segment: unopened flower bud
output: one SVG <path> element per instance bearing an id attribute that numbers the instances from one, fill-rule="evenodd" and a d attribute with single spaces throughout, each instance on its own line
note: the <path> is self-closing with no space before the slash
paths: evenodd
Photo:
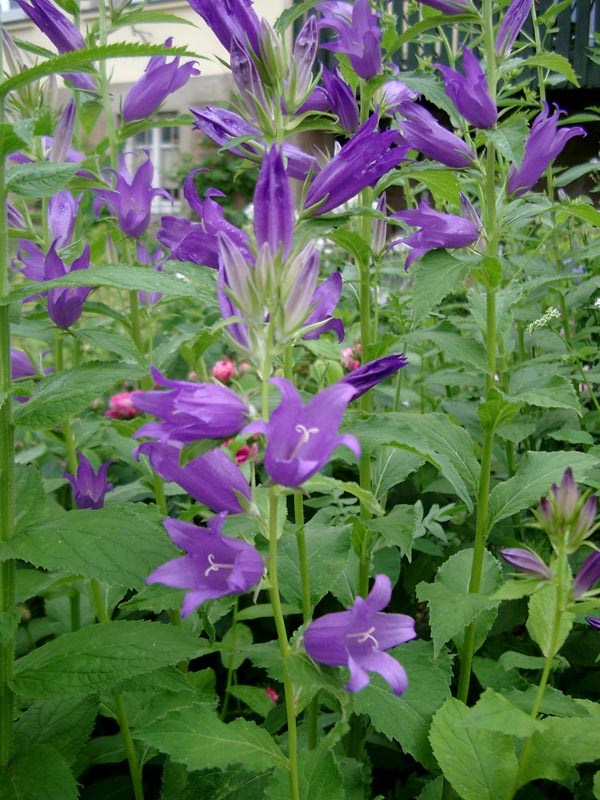
<path id="1" fill-rule="evenodd" d="M 547 533 L 554 548 L 566 544 L 568 553 L 575 552 L 584 540 L 590 536 L 595 530 L 596 500 L 594 496 L 589 497 L 582 493 L 574 479 L 572 469 L 568 468 L 565 472 L 560 485 L 553 484 L 550 493 L 540 501 L 537 516 L 541 527 Z"/>
<path id="2" fill-rule="evenodd" d="M 105 412 L 105 416 L 115 419 L 131 419 L 135 417 L 139 414 L 139 410 L 134 404 L 130 392 L 121 392 L 112 396 L 109 400 L 109 409 Z"/>
<path id="3" fill-rule="evenodd" d="M 218 360 L 212 368 L 211 373 L 213 377 L 223 383 L 228 383 L 235 374 L 235 366 L 233 362 L 229 360 Z"/>

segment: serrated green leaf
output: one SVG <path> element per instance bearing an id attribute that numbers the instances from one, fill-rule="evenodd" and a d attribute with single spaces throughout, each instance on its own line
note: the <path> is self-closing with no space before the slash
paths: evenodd
<path id="1" fill-rule="evenodd" d="M 562 55 L 556 52 L 545 52 L 531 56 L 523 61 L 523 66 L 528 67 L 540 67 L 562 75 L 571 83 L 579 88 L 579 81 L 570 62 Z"/>
<path id="2" fill-rule="evenodd" d="M 528 606 L 529 614 L 527 625 L 527 629 L 531 637 L 538 645 L 544 656 L 555 656 L 564 643 L 574 623 L 575 615 L 571 612 L 563 611 L 560 620 L 559 631 L 555 641 L 553 637 L 554 620 L 556 615 L 557 587 L 553 584 L 549 584 L 530 597 Z"/>
<path id="3" fill-rule="evenodd" d="M 116 685 L 124 680 L 153 671 L 162 667 L 199 656 L 206 648 L 204 642 L 188 632 L 156 622 L 138 621 L 117 621 L 89 626 L 50 641 L 16 661 L 15 672 L 11 685 L 16 694 L 42 699 L 88 695 L 111 690 Z"/>
<path id="4" fill-rule="evenodd" d="M 473 555 L 473 549 L 467 549 L 453 555 L 441 566 L 433 583 L 419 583 L 417 587 L 417 596 L 420 601 L 427 601 L 429 605 L 431 630 L 435 654 L 439 652 L 444 644 L 452 639 L 456 639 L 468 625 L 477 620 L 476 639 L 476 648 L 481 645 L 495 619 L 495 609 L 500 603 L 492 596 L 502 581 L 501 567 L 496 560 L 485 550 L 480 590 L 477 594 L 468 591 Z"/>
<path id="5" fill-rule="evenodd" d="M 156 508 L 143 504 L 128 503 L 95 510 L 74 510 L 44 522 L 33 520 L 30 527 L 24 526 L 19 534 L 0 546 L 0 555 L 14 557 L 46 569 L 71 572 L 89 579 L 96 578 L 116 587 L 138 589 L 144 586 L 147 576 L 161 564 L 177 556 L 179 551 L 173 546 L 162 525 L 162 520 Z"/>
<path id="6" fill-rule="evenodd" d="M 388 737 L 399 742 L 403 750 L 410 754 L 427 768 L 434 768 L 435 764 L 428 741 L 428 733 L 432 717 L 450 694 L 451 664 L 447 654 L 443 653 L 436 659 L 433 654 L 431 643 L 416 639 L 389 652 L 404 666 L 408 676 L 408 690 L 400 697 L 396 697 L 381 679 L 373 677 L 370 685 L 352 696 L 352 703 L 355 711 L 369 716 L 374 728 Z"/>
<path id="7" fill-rule="evenodd" d="M 300 752 L 299 764 L 298 768 L 300 796 L 301 800 L 346 800 L 340 771 L 333 754 L 327 747 L 323 746 L 311 751 L 307 749 Z"/>
<path id="8" fill-rule="evenodd" d="M 520 785 L 524 785 L 530 781 L 540 778 L 563 782 L 571 773 L 572 768 L 578 764 L 596 761 L 600 750 L 600 728 L 597 717 L 572 717 L 568 718 L 548 717 L 539 722 L 541 730 L 532 735 L 529 754 L 521 776 Z"/>
<path id="9" fill-rule="evenodd" d="M 15 125 L 6 122 L 2 122 L 0 125 L 0 157 L 4 158 L 7 154 L 16 151 L 28 142 L 20 135 L 19 130 Z"/>
<path id="10" fill-rule="evenodd" d="M 446 778 L 462 800 L 496 800 L 505 797 L 508 788 L 513 785 L 518 768 L 513 737 L 480 729 L 472 730 L 462 726 L 472 712 L 458 700 L 450 697 L 435 716 L 431 728 L 430 739 L 434 754 Z"/>
<path id="11" fill-rule="evenodd" d="M 62 698 L 54 700 L 34 701 L 15 723 L 14 743 L 15 751 L 19 753 L 27 753 L 34 745 L 49 744 L 56 749 L 68 764 L 72 764 L 84 744 L 92 733 L 98 709 L 98 698 L 93 697 Z"/>
<path id="12" fill-rule="evenodd" d="M 216 768 L 222 769 L 233 764 L 240 764 L 247 771 L 260 773 L 279 765 L 284 767 L 285 759 L 282 752 L 269 734 L 254 723 L 239 718 L 228 724 L 223 723 L 213 711 L 196 707 L 191 709 L 177 709 L 142 729 L 134 729 L 135 738 L 167 754 L 176 762 L 185 764 L 189 771 Z"/>
<path id="13" fill-rule="evenodd" d="M 463 282 L 472 266 L 469 262 L 459 260 L 446 251 L 436 250 L 426 254 L 413 265 L 410 270 L 413 280 L 414 316 L 416 324 L 420 321 L 440 302 L 450 293 L 456 290 Z"/>
<path id="14" fill-rule="evenodd" d="M 488 529 L 489 531 L 497 522 L 535 504 L 543 496 L 548 493 L 551 485 L 560 481 L 566 468 L 572 467 L 576 480 L 582 480 L 588 472 L 598 464 L 597 457 L 573 451 L 559 452 L 528 452 L 523 457 L 514 476 L 493 488 L 489 496 Z"/>
<path id="15" fill-rule="evenodd" d="M 89 364 L 56 373 L 42 379 L 38 384 L 29 401 L 15 409 L 15 420 L 18 425 L 37 428 L 51 428 L 67 418 L 71 418 L 81 413 L 99 396 L 113 387 L 117 383 L 142 377 L 146 372 L 130 364 L 105 363 L 107 364 Z"/>
<path id="16" fill-rule="evenodd" d="M 520 401 L 534 406 L 546 408 L 563 408 L 574 411 L 581 416 L 582 412 L 578 398 L 571 381 L 562 375 L 536 374 L 523 377 L 524 370 L 516 373 L 510 379 L 508 398 L 516 403 Z"/>
<path id="17" fill-rule="evenodd" d="M 77 163 L 35 162 L 20 164 L 8 170 L 6 180 L 7 190 L 21 197 L 29 199 L 51 196 L 64 189 L 80 167 Z"/>
<path id="18" fill-rule="evenodd" d="M 26 752 L 17 756 L 6 769 L 0 769 L 0 800 L 77 800 L 79 794 L 76 780 L 71 771 L 56 749 L 48 745 L 34 745 Z"/>
<path id="19" fill-rule="evenodd" d="M 496 732 L 519 738 L 527 738 L 539 729 L 539 723 L 532 719 L 531 715 L 512 705 L 507 698 L 490 689 L 486 690 L 467 716 L 459 723 L 459 727 Z"/>

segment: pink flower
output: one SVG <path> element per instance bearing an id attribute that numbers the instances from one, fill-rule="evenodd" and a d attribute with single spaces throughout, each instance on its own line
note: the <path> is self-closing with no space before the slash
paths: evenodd
<path id="1" fill-rule="evenodd" d="M 350 372 L 356 370 L 360 365 L 361 344 L 357 344 L 355 347 L 342 348 L 340 352 L 341 356 L 341 364 L 344 369 Z"/>
<path id="2" fill-rule="evenodd" d="M 266 687 L 264 691 L 267 696 L 272 700 L 274 704 L 277 704 L 279 697 L 278 693 L 271 687 Z"/>
<path id="3" fill-rule="evenodd" d="M 229 360 L 220 360 L 215 363 L 211 371 L 213 377 L 223 383 L 228 383 L 235 374 L 236 370 L 233 362 Z"/>
<path id="4" fill-rule="evenodd" d="M 135 417 L 139 414 L 139 410 L 134 404 L 130 392 L 120 392 L 110 397 L 109 402 L 109 409 L 105 412 L 105 416 L 115 419 L 131 419 Z"/>
<path id="5" fill-rule="evenodd" d="M 237 465 L 239 466 L 243 464 L 248 460 L 258 454 L 258 446 L 255 442 L 250 445 L 244 444 L 240 449 L 236 451 L 235 456 L 235 460 Z"/>

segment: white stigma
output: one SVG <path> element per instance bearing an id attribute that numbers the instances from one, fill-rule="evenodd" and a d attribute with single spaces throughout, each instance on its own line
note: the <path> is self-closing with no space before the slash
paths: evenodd
<path id="1" fill-rule="evenodd" d="M 377 640 L 373 634 L 376 629 L 374 625 L 367 630 L 368 631 L 363 632 L 347 634 L 347 638 L 352 638 L 357 640 L 357 643 L 361 644 L 367 641 L 372 641 L 374 650 L 379 649 L 379 644 Z"/>
<path id="2" fill-rule="evenodd" d="M 221 569 L 233 569 L 234 564 L 220 564 L 214 561 L 215 557 L 213 553 L 208 553 L 208 560 L 209 566 L 204 573 L 205 577 L 209 575 L 212 572 L 217 572 Z"/>

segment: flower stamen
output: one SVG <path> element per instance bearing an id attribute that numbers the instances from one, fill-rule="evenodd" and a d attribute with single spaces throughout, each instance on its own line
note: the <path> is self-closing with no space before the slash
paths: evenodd
<path id="1" fill-rule="evenodd" d="M 368 629 L 368 630 L 364 632 L 352 633 L 346 634 L 347 638 L 356 639 L 358 644 L 361 644 L 367 641 L 371 641 L 373 644 L 373 650 L 379 649 L 379 644 L 377 640 L 373 634 L 376 629 L 374 625 Z"/>
<path id="2" fill-rule="evenodd" d="M 220 564 L 214 561 L 215 557 L 213 553 L 209 553 L 208 556 L 209 567 L 205 570 L 204 575 L 206 577 L 212 572 L 217 572 L 221 569 L 233 569 L 234 564 Z"/>

